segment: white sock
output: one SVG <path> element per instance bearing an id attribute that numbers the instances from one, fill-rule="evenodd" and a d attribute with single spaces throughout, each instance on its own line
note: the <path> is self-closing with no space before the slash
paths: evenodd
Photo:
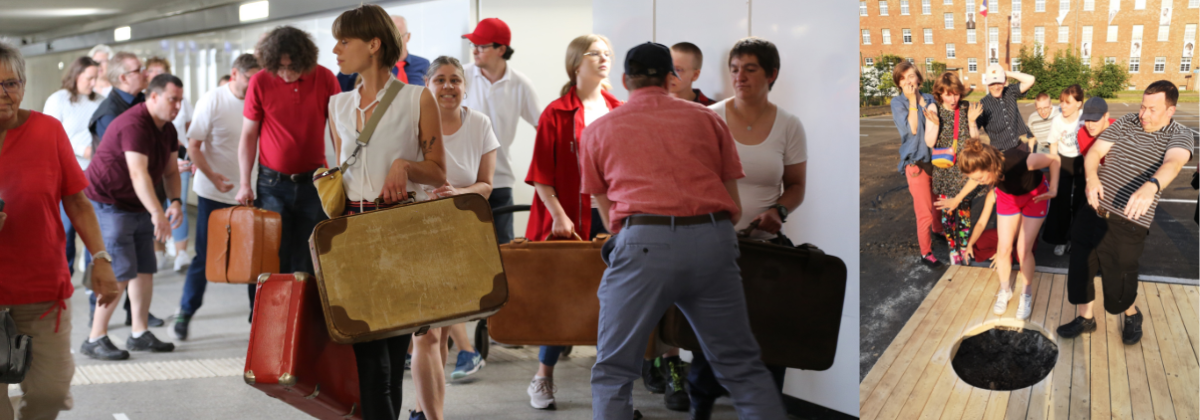
<path id="1" fill-rule="evenodd" d="M 105 335 L 98 337 L 88 339 L 89 343 L 94 343 L 98 342 L 102 339 L 106 337 L 106 335 Z"/>
<path id="2" fill-rule="evenodd" d="M 138 339 L 139 338 L 147 332 L 148 331 L 142 331 L 138 332 L 132 332 L 131 335 L 134 339 Z"/>

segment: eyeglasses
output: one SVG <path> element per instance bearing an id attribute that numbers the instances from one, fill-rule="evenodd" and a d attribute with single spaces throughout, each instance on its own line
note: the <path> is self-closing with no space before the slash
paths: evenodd
<path id="1" fill-rule="evenodd" d="M 607 51 L 601 52 L 594 51 L 590 51 L 583 54 L 583 56 L 588 57 L 595 57 L 602 56 L 607 59 L 612 58 L 613 54 Z"/>
<path id="2" fill-rule="evenodd" d="M 478 45 L 472 44 L 473 49 L 480 51 L 485 50 L 489 48 L 494 48 L 495 46 L 494 44 L 490 43 L 488 44 Z"/>
<path id="3" fill-rule="evenodd" d="M 0 89 L 7 95 L 11 97 L 23 92 L 24 81 L 20 80 L 10 80 L 12 79 L 0 82 Z"/>

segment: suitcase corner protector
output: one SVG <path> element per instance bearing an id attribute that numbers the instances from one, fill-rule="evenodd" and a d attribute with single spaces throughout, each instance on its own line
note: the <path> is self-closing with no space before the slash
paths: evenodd
<path id="1" fill-rule="evenodd" d="M 247 370 L 244 374 L 244 381 L 249 385 L 254 385 L 256 382 L 255 373 L 251 370 Z"/>
<path id="2" fill-rule="evenodd" d="M 257 281 L 260 284 L 263 283 L 269 279 L 271 275 L 270 273 L 262 273 L 258 276 Z"/>
<path id="3" fill-rule="evenodd" d="M 286 388 L 289 388 L 293 386 L 297 383 L 297 378 L 289 373 L 282 373 L 278 379 L 278 383 Z"/>

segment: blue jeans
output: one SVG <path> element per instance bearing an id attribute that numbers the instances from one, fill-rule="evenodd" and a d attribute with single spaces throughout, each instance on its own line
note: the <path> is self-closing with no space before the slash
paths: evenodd
<path id="1" fill-rule="evenodd" d="M 511 213 L 508 213 L 494 216 L 494 225 L 498 243 L 503 244 L 511 242 L 514 238 L 513 217 Z M 512 187 L 506 188 L 494 188 L 488 199 L 490 206 L 494 209 L 499 207 L 510 206 L 514 204 L 513 198 Z"/>
<path id="2" fill-rule="evenodd" d="M 187 272 L 180 304 L 182 316 L 191 316 L 201 307 L 207 283 L 206 274 L 206 261 L 208 221 L 213 211 L 233 206 L 231 205 L 207 199 L 198 195 L 198 212 L 195 242 L 195 255 Z"/>
<path id="3" fill-rule="evenodd" d="M 786 419 L 783 404 L 771 376 L 760 359 L 760 350 L 750 329 L 738 263 L 738 242 L 730 220 L 683 226 L 643 225 L 627 226 L 605 244 L 601 254 L 608 266 L 598 291 L 600 306 L 597 357 L 591 377 L 593 419 L 631 418 L 633 414 L 632 399 L 633 382 L 640 377 L 646 343 L 652 330 L 671 305 L 678 307 L 695 330 L 701 346 L 722 384 L 730 390 L 739 419 Z"/>
<path id="4" fill-rule="evenodd" d="M 188 200 L 189 186 L 192 176 L 191 172 L 180 173 L 181 183 L 181 193 L 180 198 L 182 202 L 182 222 L 178 228 L 172 229 L 172 237 L 175 242 L 184 241 L 188 239 L 188 212 L 186 207 Z M 170 200 L 165 200 L 163 206 L 165 211 L 170 205 Z"/>
<path id="5" fill-rule="evenodd" d="M 327 219 L 315 186 L 310 182 L 298 184 L 275 173 L 268 174 L 261 170 L 257 182 L 257 195 L 254 206 L 281 214 L 282 232 L 280 250 L 280 273 L 304 272 L 309 274 L 314 272 L 308 241 L 317 223 Z M 252 308 L 254 298 L 255 284 L 249 284 L 248 288 Z"/>

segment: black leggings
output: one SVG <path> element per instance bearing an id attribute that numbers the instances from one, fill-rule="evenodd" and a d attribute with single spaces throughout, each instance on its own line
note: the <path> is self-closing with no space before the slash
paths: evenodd
<path id="1" fill-rule="evenodd" d="M 359 378 L 362 420 L 397 420 L 401 415 L 402 387 L 405 358 L 412 335 L 403 335 L 395 337 L 362 343 L 353 344 Z"/>

